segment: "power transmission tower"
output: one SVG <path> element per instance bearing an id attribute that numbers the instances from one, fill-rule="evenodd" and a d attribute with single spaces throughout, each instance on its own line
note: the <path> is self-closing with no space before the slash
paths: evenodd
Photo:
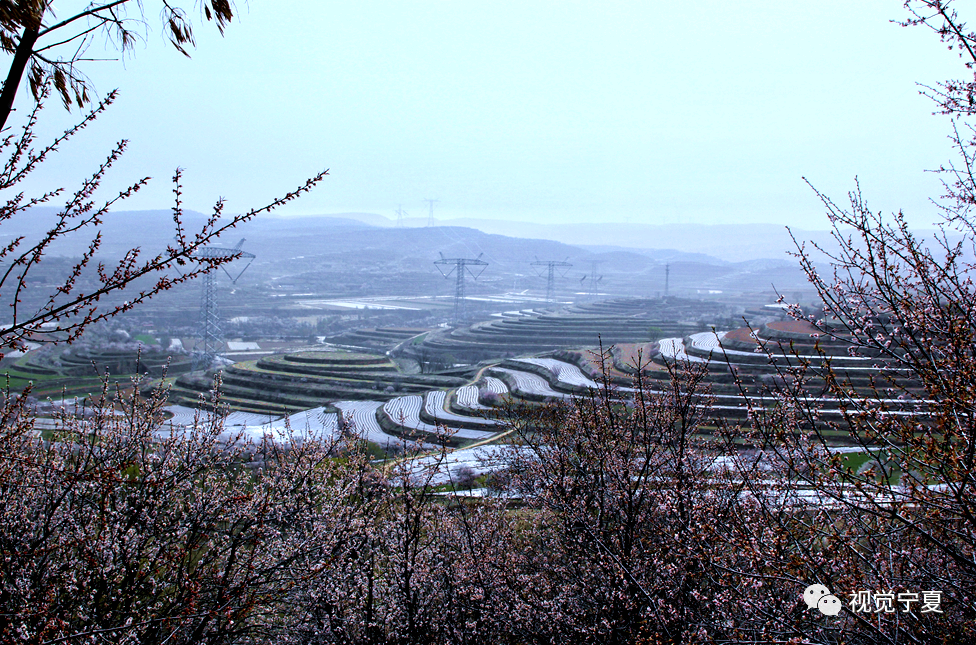
<path id="1" fill-rule="evenodd" d="M 669 282 L 670 268 L 670 264 L 668 263 L 665 268 L 666 268 L 665 284 L 664 295 L 665 299 L 669 294 Z"/>
<path id="2" fill-rule="evenodd" d="M 433 217 L 434 209 L 434 204 L 440 201 L 437 199 L 432 199 L 428 198 L 423 200 L 428 203 L 429 207 L 429 214 L 427 223 L 427 227 L 431 227 L 434 226 L 434 215 Z"/>
<path id="3" fill-rule="evenodd" d="M 402 205 L 398 205 L 398 210 L 394 211 L 397 215 L 396 226 L 397 228 L 401 228 L 405 226 L 403 219 L 405 215 L 407 215 L 406 211 L 403 212 Z"/>
<path id="4" fill-rule="evenodd" d="M 204 274 L 204 286 L 201 304 L 201 339 L 203 347 L 196 366 L 210 367 L 218 353 L 223 337 L 220 325 L 216 284 L 216 273 L 213 269 Z M 229 272 L 224 263 L 219 266 L 235 284 L 256 256 L 240 249 L 245 240 L 242 238 L 235 248 L 203 247 L 193 253 L 192 257 L 205 260 L 210 259 L 246 258 L 250 260 L 235 277 Z"/>
<path id="5" fill-rule="evenodd" d="M 603 278 L 602 275 L 597 276 L 597 267 L 604 261 L 600 260 L 591 260 L 591 272 L 589 276 L 585 275 L 580 279 L 580 285 L 589 278 L 589 288 L 588 295 L 594 299 L 598 296 L 598 287 Z"/>
<path id="6" fill-rule="evenodd" d="M 547 267 L 547 279 L 546 300 L 547 304 L 553 302 L 554 298 L 555 273 L 557 266 L 561 271 L 561 277 L 565 277 L 566 273 L 565 269 L 572 267 L 573 265 L 565 261 L 541 261 L 536 258 L 536 261 L 532 262 L 530 266 L 543 267 Z"/>
<path id="7" fill-rule="evenodd" d="M 483 253 L 476 258 L 446 258 L 440 252 L 440 259 L 433 262 L 445 278 L 455 273 L 456 281 L 454 308 L 454 325 L 458 324 L 464 318 L 464 303 L 465 295 L 464 278 L 466 271 L 476 280 L 481 274 L 488 263 L 480 259 Z M 482 268 L 476 273 L 469 267 L 478 266 Z M 445 272 L 444 267 L 452 267 Z"/>

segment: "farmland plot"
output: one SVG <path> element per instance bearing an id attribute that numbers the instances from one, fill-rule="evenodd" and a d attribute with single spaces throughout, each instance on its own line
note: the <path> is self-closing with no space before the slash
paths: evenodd
<path id="1" fill-rule="evenodd" d="M 333 412 L 326 412 L 322 406 L 294 414 L 286 418 L 263 424 L 258 427 L 249 427 L 244 430 L 255 440 L 260 439 L 261 435 L 272 437 L 276 440 L 286 442 L 295 437 L 308 437 L 326 441 L 334 440 L 338 434 L 338 415 Z"/>
<path id="2" fill-rule="evenodd" d="M 425 411 L 427 415 L 438 420 L 447 422 L 451 421 L 488 426 L 494 426 L 499 424 L 499 421 L 489 419 L 485 419 L 475 416 L 467 416 L 456 414 L 445 409 L 446 392 L 439 390 L 427 392 L 424 403 Z M 471 386 L 474 390 L 475 401 L 477 401 L 477 389 Z"/>
<path id="3" fill-rule="evenodd" d="M 721 344 L 721 340 L 726 335 L 726 331 L 718 332 L 709 331 L 693 334 L 689 337 L 694 348 L 704 351 L 723 351 Z"/>
<path id="4" fill-rule="evenodd" d="M 541 377 L 534 374 L 512 369 L 497 367 L 491 368 L 494 373 L 500 373 L 508 375 L 513 381 L 515 386 L 515 392 L 518 396 L 533 398 L 545 397 L 562 398 L 569 398 L 570 395 L 554 390 L 546 380 Z"/>
<path id="5" fill-rule="evenodd" d="M 410 461 L 410 476 L 421 481 L 428 481 L 432 486 L 459 482 L 461 469 L 469 469 L 476 477 L 504 468 L 509 458 L 507 454 L 508 445 L 489 445 L 475 448 L 460 449 L 442 454 L 438 453 L 418 457 Z"/>
<path id="6" fill-rule="evenodd" d="M 707 363 L 707 360 L 695 356 L 691 356 L 686 352 L 684 342 L 682 338 L 666 338 L 659 341 L 659 350 L 664 358 L 673 361 L 686 361 L 696 363 Z"/>
<path id="7" fill-rule="evenodd" d="M 558 381 L 574 387 L 598 388 L 600 386 L 596 382 L 584 375 L 577 365 L 551 358 L 520 358 L 513 361 L 542 366 L 550 370 L 554 375 Z"/>
<path id="8" fill-rule="evenodd" d="M 192 426 L 196 423 L 203 424 L 209 423 L 212 418 L 212 412 L 180 405 L 170 405 L 162 409 L 174 416 L 164 424 L 174 427 L 185 427 Z M 242 412 L 231 412 L 224 420 L 224 427 L 254 427 L 276 421 L 275 417 L 271 415 Z"/>
<path id="9" fill-rule="evenodd" d="M 445 428 L 423 422 L 420 418 L 420 412 L 423 401 L 423 397 L 416 395 L 395 398 L 383 404 L 383 412 L 397 425 L 409 430 L 414 430 L 428 434 L 435 435 L 444 434 Z M 446 428 L 447 432 L 454 437 L 477 440 L 485 439 L 490 437 L 495 433 L 475 430 Z"/>
<path id="10" fill-rule="evenodd" d="M 501 379 L 487 375 L 483 380 L 485 389 L 497 395 L 506 395 L 509 391 L 507 386 Z"/>
<path id="11" fill-rule="evenodd" d="M 340 401 L 333 403 L 333 406 L 340 410 L 344 417 L 350 418 L 352 424 L 351 433 L 368 441 L 379 445 L 384 448 L 393 448 L 401 446 L 404 441 L 400 438 L 383 431 L 377 420 L 376 414 L 382 403 L 378 401 Z M 425 445 L 424 447 L 434 447 Z"/>
<path id="12" fill-rule="evenodd" d="M 456 389 L 455 394 L 455 399 L 458 406 L 465 409 L 469 409 L 473 411 L 483 411 L 492 409 L 479 403 L 479 388 L 474 385 L 467 385 Z"/>

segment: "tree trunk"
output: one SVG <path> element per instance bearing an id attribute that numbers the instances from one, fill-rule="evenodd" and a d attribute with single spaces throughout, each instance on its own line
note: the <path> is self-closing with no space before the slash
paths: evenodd
<path id="1" fill-rule="evenodd" d="M 18 44 L 0 95 L 0 131 L 2 131 L 11 112 L 17 91 L 33 52 L 34 46 L 38 37 L 41 21 L 39 16 L 36 25 L 26 26 Z"/>

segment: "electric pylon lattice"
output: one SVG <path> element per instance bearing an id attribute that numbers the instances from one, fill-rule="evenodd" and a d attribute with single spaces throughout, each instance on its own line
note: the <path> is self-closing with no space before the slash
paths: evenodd
<path id="1" fill-rule="evenodd" d="M 551 304 L 554 300 L 555 278 L 556 269 L 559 269 L 561 277 L 565 277 L 567 269 L 573 266 L 573 265 L 565 261 L 541 261 L 536 258 L 536 261 L 532 262 L 530 266 L 539 267 L 547 267 L 547 277 L 546 302 Z"/>
<path id="2" fill-rule="evenodd" d="M 402 228 L 405 226 L 404 217 L 408 215 L 408 213 L 402 209 L 402 205 L 398 205 L 398 209 L 394 212 L 396 213 L 397 217 L 395 225 L 396 228 Z"/>
<path id="3" fill-rule="evenodd" d="M 477 258 L 446 258 L 440 252 L 440 259 L 434 262 L 443 276 L 448 279 L 454 273 L 456 277 L 456 283 L 454 305 L 454 316 L 453 321 L 456 326 L 464 317 L 465 288 L 464 281 L 465 273 L 469 273 L 476 280 L 483 272 L 488 263 L 480 259 L 484 253 L 479 254 Z M 476 274 L 471 267 L 482 267 Z M 452 267 L 445 271 L 444 267 Z"/>
<path id="4" fill-rule="evenodd" d="M 584 282 L 589 278 L 588 293 L 588 297 L 591 299 L 596 299 L 599 294 L 599 283 L 603 280 L 603 275 L 597 275 L 598 266 L 604 261 L 600 260 L 593 260 L 591 263 L 591 273 L 588 275 L 583 275 L 580 281 L 580 288 L 584 286 Z"/>
<path id="5" fill-rule="evenodd" d="M 427 199 L 422 200 L 429 204 L 429 213 L 427 223 L 427 227 L 431 227 L 435 225 L 434 216 L 434 204 L 440 201 L 436 199 L 427 198 Z"/>
<path id="6" fill-rule="evenodd" d="M 197 364 L 206 368 L 212 365 L 219 352 L 223 339 L 218 309 L 216 271 L 212 269 L 204 275 L 204 285 L 201 303 L 201 329 L 200 333 L 202 349 L 198 356 Z M 235 284 L 256 256 L 240 249 L 246 239 L 241 239 L 239 243 L 233 248 L 205 247 L 199 248 L 192 254 L 193 258 L 205 260 L 249 259 L 248 263 L 235 277 L 226 268 L 227 261 L 219 265 L 228 276 Z"/>

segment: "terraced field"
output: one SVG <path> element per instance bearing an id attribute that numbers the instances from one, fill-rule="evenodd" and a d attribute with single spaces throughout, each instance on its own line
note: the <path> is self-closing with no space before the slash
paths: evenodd
<path id="1" fill-rule="evenodd" d="M 475 416 L 458 414 L 446 409 L 446 402 L 449 392 L 441 391 L 431 391 L 424 396 L 424 407 L 421 413 L 421 418 L 429 423 L 455 425 L 459 427 L 468 427 L 479 428 L 491 431 L 501 424 L 498 420 L 486 419 Z M 488 406 L 481 406 L 482 410 L 489 410 Z M 478 388 L 474 388 L 476 393 Z"/>
<path id="2" fill-rule="evenodd" d="M 476 448 L 466 448 L 455 450 L 445 455 L 437 453 L 415 459 L 410 462 L 410 474 L 419 482 L 427 481 L 430 485 L 440 485 L 450 483 L 460 484 L 466 475 L 480 476 L 504 467 L 506 452 L 511 448 L 506 445 L 488 445 Z"/>
<path id="3" fill-rule="evenodd" d="M 683 338 L 667 338 L 658 341 L 659 352 L 663 358 L 673 361 L 684 361 L 702 363 L 707 362 L 707 359 L 697 356 L 689 354 L 686 350 L 685 343 Z"/>
<path id="4" fill-rule="evenodd" d="M 300 437 L 309 432 L 333 437 L 341 433 L 358 435 L 386 450 L 397 453 L 405 447 L 431 450 L 431 455 L 406 462 L 416 477 L 434 476 L 436 484 L 456 482 L 500 468 L 506 446 L 480 444 L 495 438 L 504 426 L 484 416 L 491 413 L 493 399 L 483 396 L 487 391 L 506 398 L 534 402 L 562 399 L 600 386 L 592 377 L 593 363 L 583 359 L 585 352 L 562 352 L 557 356 L 532 356 L 508 360 L 488 367 L 477 382 L 395 396 L 386 400 L 342 400 L 288 417 L 266 420 L 251 429 L 249 424 L 265 417 L 245 414 L 230 417 L 231 423 L 247 425 L 247 431 L 252 438 L 267 436 L 287 440 L 286 424 Z M 654 358 L 658 365 L 684 357 L 709 369 L 707 381 L 712 390 L 711 415 L 716 422 L 723 419 L 734 423 L 745 419 L 746 407 L 729 375 L 727 361 L 734 361 L 740 356 L 754 357 L 757 342 L 771 343 L 783 339 L 782 330 L 771 326 L 759 329 L 754 336 L 739 329 L 728 332 L 699 332 L 639 346 L 646 350 L 659 349 Z M 330 374 L 347 379 L 351 372 L 374 373 L 389 369 L 386 357 L 346 355 L 327 361 Z M 323 364 L 320 356 L 304 354 L 287 361 L 281 356 L 268 363 L 282 366 L 278 373 L 306 374 L 305 367 Z M 772 373 L 769 363 L 745 360 L 735 363 L 745 384 L 756 384 Z M 810 400 L 819 403 L 822 416 L 828 419 L 839 414 L 836 401 L 811 393 Z M 794 330 L 789 330 L 794 350 L 818 357 L 814 339 L 805 345 Z M 667 374 L 667 369 L 645 369 L 650 381 L 649 395 L 663 393 L 665 382 L 655 388 L 655 380 Z M 627 377 L 612 375 L 622 401 L 634 392 Z M 174 420 L 186 421 L 194 411 L 173 407 Z M 897 409 L 898 401 L 886 401 L 894 414 L 908 413 Z M 442 441 L 452 450 L 445 456 L 436 450 Z M 706 436 L 714 428 L 707 424 L 698 430 Z M 759 407 L 774 400 L 753 399 Z M 839 442 L 846 435 L 826 433 Z M 838 343 L 828 349 L 839 352 L 843 347 Z M 228 428 L 240 432 L 244 425 Z M 473 442 L 480 446 L 476 449 L 468 448 Z M 626 351 L 637 351 L 637 344 Z M 864 369 L 855 365 L 850 370 Z"/>
<path id="5" fill-rule="evenodd" d="M 511 362 L 540 366 L 549 370 L 559 382 L 573 387 L 590 388 L 597 388 L 600 386 L 596 382 L 583 374 L 579 367 L 573 364 L 551 358 L 531 358 L 516 359 Z"/>
<path id="6" fill-rule="evenodd" d="M 402 438 L 387 433 L 381 428 L 376 414 L 382 407 L 384 403 L 377 401 L 339 401 L 332 404 L 349 422 L 344 428 L 344 432 L 378 445 L 385 450 L 395 452 L 404 442 Z"/>
<path id="7" fill-rule="evenodd" d="M 595 347 L 602 341 L 604 345 L 649 341 L 662 336 L 683 335 L 696 331 L 697 326 L 685 321 L 704 316 L 720 316 L 725 306 L 694 301 L 628 298 L 575 305 L 556 310 L 529 310 L 502 314 L 489 321 L 450 330 L 436 330 L 427 334 L 421 343 L 404 346 L 401 350 L 404 355 L 412 358 L 436 356 L 449 357 L 457 362 L 473 362 L 542 353 L 570 347 Z"/>
<path id="8" fill-rule="evenodd" d="M 381 426 L 400 436 L 414 437 L 418 434 L 425 435 L 427 440 L 440 443 L 439 439 L 445 435 L 449 435 L 448 443 L 456 444 L 461 440 L 470 440 L 475 441 L 487 439 L 493 435 L 495 431 L 475 430 L 464 428 L 452 427 L 446 424 L 435 425 L 424 422 L 420 417 L 421 409 L 423 405 L 423 396 L 406 396 L 393 399 L 385 403 L 382 408 L 383 414 L 379 417 Z"/>
<path id="9" fill-rule="evenodd" d="M 494 405 L 501 405 L 496 397 L 535 403 L 563 399 L 601 387 L 596 375 L 598 352 L 592 348 L 561 349 L 499 361 L 497 354 L 475 382 L 458 376 L 407 374 L 385 355 L 341 351 L 312 352 L 270 357 L 229 368 L 224 372 L 225 394 L 238 409 L 266 415 L 273 410 L 279 414 L 311 409 L 322 417 L 314 425 L 323 431 L 353 433 L 389 449 L 401 448 L 406 439 L 430 447 L 442 441 L 455 448 L 492 439 L 503 426 L 489 417 Z M 657 319 L 635 313 L 635 301 L 612 301 L 577 307 L 578 311 L 567 316 L 550 312 L 522 312 L 460 330 L 445 330 L 440 340 L 451 344 L 473 334 L 479 344 L 489 335 L 500 334 L 499 346 L 518 347 L 518 332 L 536 341 L 557 326 L 565 325 L 563 339 L 579 340 L 585 335 L 583 321 L 595 325 L 609 310 L 632 316 L 625 324 L 617 324 L 615 330 L 642 327 L 646 341 L 625 343 L 615 354 L 610 378 L 623 400 L 633 394 L 630 378 L 637 355 L 642 352 L 650 395 L 666 392 L 667 365 L 683 361 L 707 366 L 713 420 L 744 421 L 747 409 L 728 365 L 734 366 L 744 387 L 753 388 L 767 384 L 777 375 L 766 354 L 755 352 L 760 342 L 782 353 L 794 352 L 814 363 L 829 357 L 840 375 L 856 389 L 864 387 L 877 369 L 870 358 L 847 356 L 842 339 L 817 339 L 800 324 L 769 323 L 756 330 L 700 331 L 701 325 L 673 324 L 687 333 L 654 339 L 647 338 Z M 823 396 L 815 381 L 809 388 L 809 399 L 819 404 L 826 419 L 841 414 L 836 401 Z M 913 402 L 884 401 L 897 415 Z M 177 384 L 191 393 L 200 392 L 188 376 Z M 266 432 L 278 432 L 280 421 L 265 422 Z M 772 399 L 753 398 L 758 406 L 776 402 Z"/>
<path id="10" fill-rule="evenodd" d="M 98 395 L 102 388 L 102 379 L 107 377 L 110 383 L 120 383 L 124 386 L 129 385 L 130 376 L 134 374 L 147 374 L 158 378 L 165 373 L 170 376 L 187 372 L 191 366 L 188 356 L 144 349 L 141 354 L 135 348 L 97 351 L 87 348 L 49 347 L 42 350 L 28 352 L 0 370 L 0 377 L 6 376 L 9 380 L 11 389 L 19 391 L 31 383 L 33 387 L 32 394 L 38 398 L 59 397 L 63 395 L 80 396 Z"/>
<path id="11" fill-rule="evenodd" d="M 707 384 L 714 399 L 713 412 L 715 417 L 736 421 L 744 419 L 745 409 L 740 390 L 730 372 L 730 366 L 735 369 L 742 386 L 753 392 L 762 391 L 781 377 L 765 351 L 756 351 L 761 346 L 772 353 L 778 363 L 806 361 L 814 371 L 829 362 L 836 378 L 854 395 L 885 406 L 891 415 L 907 414 L 918 405 L 925 405 L 917 386 L 895 370 L 885 370 L 876 357 L 848 355 L 842 335 L 835 338 L 818 338 L 813 327 L 801 321 L 779 321 L 763 325 L 755 330 L 744 328 L 729 331 L 705 332 L 660 340 L 653 360 L 659 365 L 684 361 L 708 366 Z M 816 376 L 805 384 L 806 400 L 817 404 L 820 417 L 826 420 L 840 418 L 843 412 L 837 400 L 825 395 L 826 384 Z M 877 398 L 870 384 L 883 373 L 903 387 L 901 398 Z M 643 372 L 652 381 L 667 378 L 667 370 L 650 369 Z M 753 401 L 762 405 L 777 403 L 774 399 L 752 395 Z"/>
<path id="12" fill-rule="evenodd" d="M 402 394 L 422 394 L 432 389 L 461 386 L 466 379 L 451 376 L 410 374 L 402 372 L 396 364 L 385 356 L 341 351 L 310 351 L 280 356 L 273 356 L 236 364 L 222 370 L 222 402 L 236 409 L 254 412 L 285 414 L 316 407 L 337 400 L 386 400 Z M 202 374 L 189 374 L 179 378 L 173 386 L 171 397 L 174 402 L 189 405 L 196 405 L 201 394 L 206 394 L 212 386 L 212 378 Z"/>
<path id="13" fill-rule="evenodd" d="M 479 401 L 480 389 L 474 385 L 469 385 L 458 388 L 455 392 L 455 405 L 465 410 L 469 410 L 475 413 L 491 409 L 487 406 L 482 405 Z"/>
<path id="14" fill-rule="evenodd" d="M 198 423 L 206 423 L 213 418 L 212 412 L 178 405 L 170 405 L 163 409 L 173 415 L 169 420 L 169 424 L 188 426 Z M 235 411 L 228 414 L 224 419 L 224 426 L 258 426 L 276 419 L 270 415 L 264 415 Z"/>
<path id="15" fill-rule="evenodd" d="M 483 380 L 486 390 L 497 395 L 503 395 L 508 394 L 509 391 L 507 386 L 502 380 L 487 375 Z"/>
<path id="16" fill-rule="evenodd" d="M 707 359 L 710 353 L 714 359 L 724 360 L 727 356 L 733 364 L 767 362 L 766 353 L 757 351 L 760 341 L 771 349 L 784 351 L 788 349 L 796 358 L 817 362 L 823 361 L 824 356 L 814 350 L 815 344 L 810 342 L 810 334 L 802 335 L 792 332 L 783 333 L 774 325 L 765 325 L 756 332 L 749 334 L 750 340 L 743 342 L 736 340 L 742 337 L 744 329 L 733 335 L 728 332 L 717 332 L 713 331 L 697 333 L 689 336 L 688 355 Z M 833 364 L 851 367 L 861 367 L 875 358 L 863 356 L 854 357 L 834 351 L 840 347 L 835 343 L 831 345 L 823 344 L 821 348 L 827 351 Z M 743 345 L 750 349 L 741 349 Z"/>
<path id="17" fill-rule="evenodd" d="M 483 392 L 498 397 L 504 396 L 509 393 L 509 389 L 502 380 L 485 374 L 476 384 L 462 387 L 455 390 L 453 401 L 449 400 L 448 404 L 451 408 L 461 412 L 466 415 L 483 415 L 486 411 L 491 410 L 492 406 L 481 404 L 480 399 Z"/>
<path id="18" fill-rule="evenodd" d="M 62 351 L 58 359 L 61 365 L 58 370 L 62 374 L 76 376 L 95 376 L 106 373 L 118 374 L 146 373 L 158 378 L 165 373 L 172 376 L 190 371 L 192 364 L 190 357 L 184 354 L 156 351 L 145 348 L 140 351 L 135 349 L 108 350 L 97 350 L 81 348 L 71 351 Z"/>
<path id="19" fill-rule="evenodd" d="M 516 397 L 532 401 L 542 401 L 548 399 L 556 399 L 570 397 L 568 393 L 555 390 L 550 383 L 543 377 L 533 373 L 510 368 L 498 367 L 491 368 L 492 373 L 498 375 Z"/>
<path id="20" fill-rule="evenodd" d="M 389 351 L 399 344 L 407 340 L 430 330 L 425 328 L 376 327 L 378 328 L 348 331 L 338 335 L 327 337 L 327 341 L 331 344 L 355 349 L 359 348 L 371 351 Z"/>
<path id="21" fill-rule="evenodd" d="M 255 443 L 259 443 L 266 438 L 279 442 L 286 442 L 309 437 L 326 441 L 334 439 L 338 432 L 338 415 L 323 407 L 319 407 L 294 414 L 288 417 L 273 417 L 266 415 L 241 412 L 232 412 L 224 417 L 221 439 L 227 441 L 249 440 Z M 214 414 L 206 410 L 176 405 L 170 405 L 163 409 L 172 416 L 157 431 L 157 435 L 164 437 L 176 432 L 183 432 L 192 427 L 208 427 L 214 420 Z"/>

